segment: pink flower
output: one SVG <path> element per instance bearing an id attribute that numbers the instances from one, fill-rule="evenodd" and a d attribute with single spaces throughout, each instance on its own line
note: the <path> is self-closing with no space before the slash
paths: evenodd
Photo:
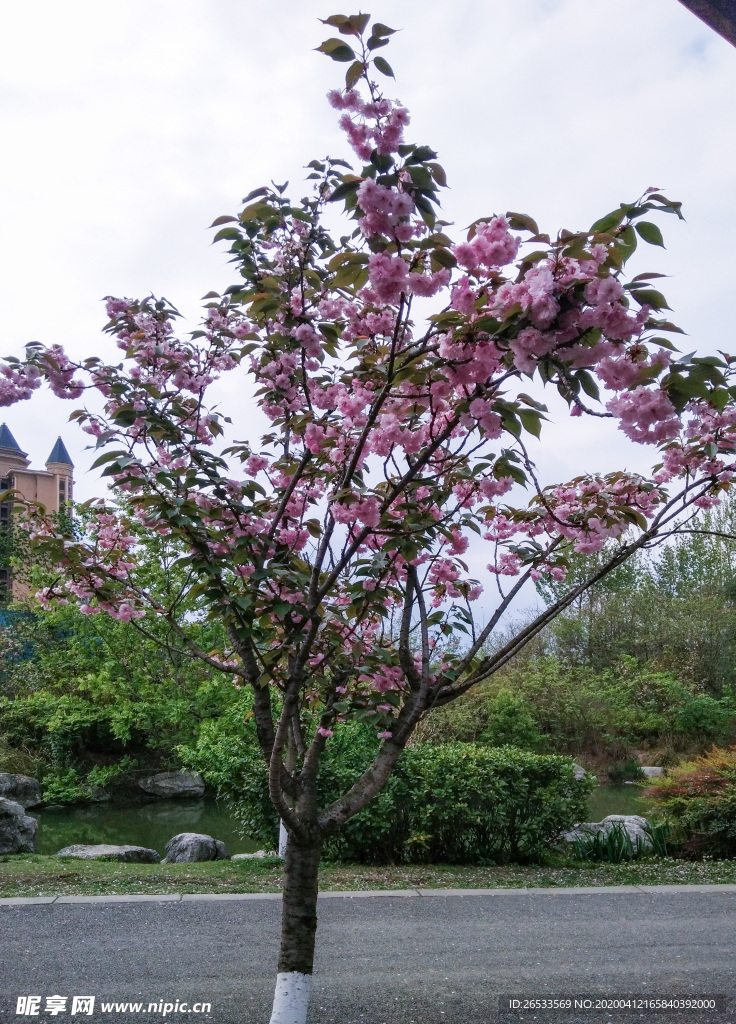
<path id="1" fill-rule="evenodd" d="M 476 294 L 470 287 L 470 281 L 469 277 L 465 276 L 453 286 L 451 297 L 451 303 L 454 308 L 466 315 L 472 315 L 475 311 L 475 302 L 477 298 Z"/>
<path id="2" fill-rule="evenodd" d="M 378 184 L 367 177 L 357 191 L 358 202 L 365 215 L 360 221 L 361 230 L 366 237 L 371 237 L 376 234 L 395 235 L 401 219 L 409 216 L 413 210 L 414 206 L 412 199 L 407 193 L 397 191 Z"/>
<path id="3" fill-rule="evenodd" d="M 469 242 L 455 246 L 454 253 L 459 263 L 473 273 L 484 268 L 491 269 L 507 265 L 515 259 L 520 243 L 520 239 L 511 235 L 508 230 L 508 223 L 504 217 L 498 217 L 489 222 L 479 224 L 474 237 Z"/>
<path id="4" fill-rule="evenodd" d="M 369 273 L 371 285 L 379 302 L 390 304 L 397 304 L 402 293 L 407 290 L 407 278 L 408 270 L 406 262 L 399 256 L 393 257 L 385 253 L 376 253 L 369 260 Z"/>

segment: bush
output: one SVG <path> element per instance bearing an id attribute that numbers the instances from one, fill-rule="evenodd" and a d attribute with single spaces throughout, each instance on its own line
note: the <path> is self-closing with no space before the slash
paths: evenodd
<path id="1" fill-rule="evenodd" d="M 396 782 L 383 809 L 379 806 L 355 831 L 349 827 L 330 844 L 330 851 L 342 859 L 367 861 L 476 863 L 537 862 L 559 833 L 584 818 L 592 780 L 575 780 L 573 761 L 558 755 L 537 755 L 508 746 L 497 748 L 461 744 L 423 745 L 406 749 L 396 772 Z"/>
<path id="2" fill-rule="evenodd" d="M 610 783 L 615 784 L 642 779 L 644 775 L 640 766 L 636 758 L 632 757 L 622 762 L 614 762 L 609 765 L 607 769 L 608 778 Z"/>
<path id="3" fill-rule="evenodd" d="M 656 782 L 647 792 L 673 827 L 672 842 L 680 846 L 683 855 L 692 857 L 709 856 L 730 858 L 736 856 L 736 747 L 725 749 L 714 747 L 702 756 L 671 769 L 665 778 Z"/>
<path id="4" fill-rule="evenodd" d="M 536 750 L 542 739 L 528 705 L 523 696 L 502 687 L 486 704 L 487 723 L 479 738 L 480 744 L 496 747 L 509 745 L 528 750 Z"/>
<path id="5" fill-rule="evenodd" d="M 667 841 L 671 832 L 671 827 L 665 823 L 645 826 L 644 830 L 648 837 L 650 845 L 642 842 L 638 837 L 635 843 L 622 823 L 615 822 L 607 831 L 592 832 L 581 829 L 582 834 L 574 844 L 574 854 L 576 859 L 617 863 L 650 855 L 666 856 L 668 852 Z"/>
<path id="6" fill-rule="evenodd" d="M 481 863 L 528 862 L 539 860 L 551 841 L 585 817 L 592 779 L 575 780 L 573 760 L 560 755 L 537 755 L 511 747 L 493 748 L 472 744 L 420 744 L 405 750 L 391 779 L 375 800 L 349 822 L 339 834 L 327 840 L 323 855 L 329 859 L 367 863 Z M 245 833 L 273 848 L 278 826 L 268 798 L 266 767 L 253 743 L 245 743 L 243 720 L 233 735 L 224 721 L 213 723 L 194 750 L 183 751 L 184 760 L 229 799 Z M 352 726 L 341 729 L 331 740 L 319 771 L 319 803 L 322 807 L 347 789 L 369 764 L 377 743 L 373 730 Z"/>

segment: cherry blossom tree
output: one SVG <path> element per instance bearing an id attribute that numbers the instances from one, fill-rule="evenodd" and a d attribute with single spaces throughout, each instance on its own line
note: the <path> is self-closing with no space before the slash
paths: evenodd
<path id="1" fill-rule="evenodd" d="M 393 31 L 363 14 L 326 19 L 337 33 L 318 49 L 347 68 L 345 86 L 328 94 L 355 158 L 313 160 L 308 167 L 313 191 L 299 202 L 288 198 L 285 185 L 251 191 L 240 214 L 216 219 L 216 239 L 227 241 L 238 281 L 222 294 L 209 293 L 202 326 L 186 337 L 176 334 L 177 311 L 163 299 L 108 298 L 106 330 L 119 348 L 119 362 L 73 361 L 57 346 L 33 346 L 0 368 L 0 405 L 28 398 L 45 380 L 60 398 L 78 399 L 90 389 L 103 398 L 72 415 L 101 451 L 97 462 L 143 526 L 177 542 L 194 597 L 227 626 L 227 650 L 202 650 L 140 578 L 131 521 L 111 496 L 92 503 L 84 536 L 62 535 L 41 507 L 29 507 L 25 524 L 32 542 L 58 569 L 58 578 L 38 596 L 43 603 L 75 600 L 85 612 L 135 620 L 151 610 L 167 619 L 191 654 L 253 692 L 259 744 L 269 768 L 271 800 L 287 831 L 281 946 L 272 1024 L 299 1024 L 305 1020 L 315 945 L 318 861 L 324 840 L 373 799 L 386 782 L 420 719 L 494 674 L 589 587 L 641 549 L 679 529 L 697 509 L 715 504 L 733 476 L 736 411 L 731 356 L 677 357 L 665 300 L 646 272 L 627 281 L 623 268 L 639 243 L 664 244 L 652 214 L 680 214 L 680 206 L 653 188 L 598 220 L 588 231 L 544 234 L 526 214 L 482 215 L 455 241 L 437 210 L 446 175 L 431 148 L 408 141 L 409 113 L 376 84 L 394 76 L 382 53 Z M 652 449 L 651 478 L 620 470 L 544 487 L 532 457 L 550 413 L 540 399 L 548 394 L 582 431 L 588 417 L 604 417 L 634 444 Z M 380 742 L 374 761 L 338 799 L 319 807 L 315 791 L 320 758 L 336 731 L 355 719 L 373 727 Z M 590 555 L 592 568 L 503 644 L 492 644 L 499 621 L 526 586 L 546 577 L 562 583 L 570 553 Z M 229 419 L 212 403 L 213 384 L 226 375 L 239 379 L 244 402 L 254 397 L 269 426 L 260 440 L 233 438 Z M 473 575 L 466 556 L 486 565 Z"/>

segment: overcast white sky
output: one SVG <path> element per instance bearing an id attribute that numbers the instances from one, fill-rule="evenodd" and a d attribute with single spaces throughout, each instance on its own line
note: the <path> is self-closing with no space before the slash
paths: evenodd
<path id="1" fill-rule="evenodd" d="M 104 0 L 29 0 L 4 6 L 0 61 L 0 232 L 0 355 L 19 353 L 27 341 L 63 342 L 74 356 L 102 352 L 103 295 L 163 294 L 193 318 L 201 295 L 234 281 L 220 246 L 211 247 L 207 227 L 217 215 L 235 212 L 244 194 L 271 179 L 291 181 L 299 197 L 304 164 L 314 157 L 347 154 L 334 114 L 323 98 L 346 70 L 312 51 L 329 32 L 316 19 L 351 9 L 309 0 Z M 662 284 L 678 322 L 690 333 L 686 350 L 733 348 L 733 259 L 727 255 L 736 231 L 734 195 L 736 51 L 672 0 L 366 0 L 362 9 L 399 30 L 386 54 L 397 74 L 387 89 L 411 108 L 410 140 L 435 146 L 449 175 L 444 214 L 461 228 L 478 216 L 510 209 L 528 212 L 547 230 L 587 228 L 594 219 L 653 184 L 683 202 L 687 224 L 663 218 L 667 251 L 649 248 L 631 270 L 657 269 L 673 276 Z M 92 459 L 83 434 L 65 420 L 73 407 L 46 394 L 0 412 L 36 465 L 42 465 L 58 432 L 62 434 L 76 464 L 79 498 L 101 493 L 99 479 L 83 472 Z M 545 450 L 546 478 L 563 478 L 582 469 L 646 468 L 646 458 L 600 420 L 581 431 L 579 420 L 560 424 Z M 248 429 L 248 395 L 233 384 L 226 389 L 242 437 Z"/>

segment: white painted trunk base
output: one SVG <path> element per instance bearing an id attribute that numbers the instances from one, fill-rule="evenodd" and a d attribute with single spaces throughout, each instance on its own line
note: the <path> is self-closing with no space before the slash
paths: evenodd
<path id="1" fill-rule="evenodd" d="M 269 1024 L 306 1024 L 306 1020 L 310 994 L 312 976 L 298 972 L 285 972 L 277 975 L 272 1014 Z"/>
<path id="2" fill-rule="evenodd" d="M 288 840 L 288 832 L 282 819 L 280 822 L 278 854 L 282 859 L 286 857 L 286 853 Z"/>

